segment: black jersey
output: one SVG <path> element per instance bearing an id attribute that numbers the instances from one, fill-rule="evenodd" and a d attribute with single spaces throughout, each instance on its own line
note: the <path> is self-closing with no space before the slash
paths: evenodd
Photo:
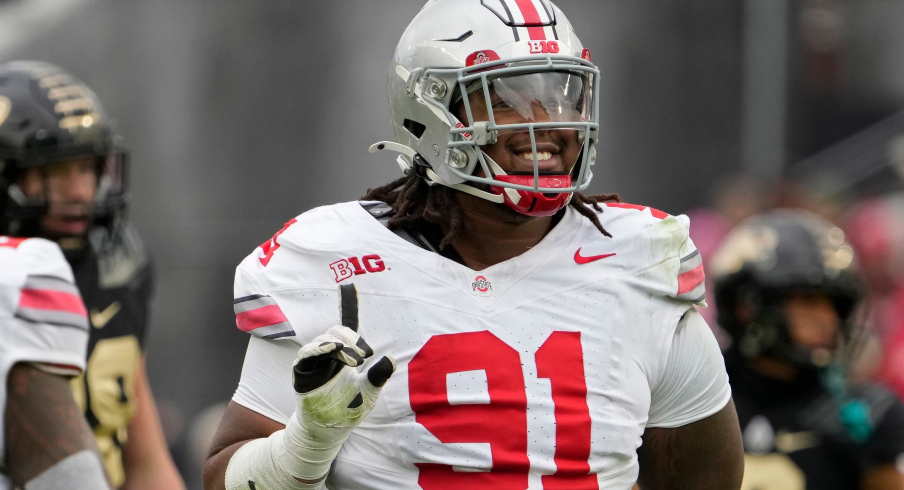
<path id="1" fill-rule="evenodd" d="M 753 372 L 736 353 L 730 352 L 726 354 L 726 365 L 743 436 L 745 451 L 745 472 L 743 490 L 844 490 L 860 488 L 861 479 L 871 468 L 896 462 L 899 456 L 904 454 L 904 406 L 891 392 L 877 385 L 859 384 L 848 387 L 848 401 L 864 402 L 868 408 L 868 424 L 872 429 L 866 439 L 859 443 L 842 421 L 841 407 L 844 403 L 833 398 L 823 387 L 816 373 L 811 373 L 792 383 L 780 382 Z"/>
<path id="2" fill-rule="evenodd" d="M 72 381 L 75 396 L 93 430 L 111 482 L 118 487 L 125 479 L 121 449 L 128 436 L 126 429 L 136 410 L 134 394 L 136 373 L 141 359 L 152 287 L 152 276 L 149 257 L 137 233 L 132 228 L 125 228 L 115 240 L 101 241 L 103 229 L 98 229 L 90 237 L 90 245 L 80 258 L 70 260 L 77 284 L 90 316 L 91 329 L 89 338 L 87 368 L 85 373 Z"/>

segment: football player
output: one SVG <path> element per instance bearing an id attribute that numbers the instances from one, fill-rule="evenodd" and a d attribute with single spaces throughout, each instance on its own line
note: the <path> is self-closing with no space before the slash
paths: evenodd
<path id="1" fill-rule="evenodd" d="M 630 489 L 638 479 L 645 488 L 738 489 L 743 461 L 739 430 L 722 358 L 711 331 L 693 307 L 703 301 L 703 270 L 684 217 L 618 202 L 615 196 L 586 196 L 598 137 L 599 72 L 563 12 L 547 0 L 431 0 L 404 32 L 389 67 L 389 102 L 397 141 L 376 143 L 371 151 L 394 151 L 405 177 L 368 192 L 363 200 L 318 208 L 298 216 L 238 265 L 234 305 L 238 328 L 252 334 L 237 392 L 227 408 L 204 469 L 206 489 L 304 488 L 355 489 Z"/>
<path id="2" fill-rule="evenodd" d="M 710 269 L 715 272 L 715 292 L 719 324 L 733 337 L 725 358 L 743 433 L 746 461 L 743 489 L 816 490 L 849 489 L 904 490 L 904 477 L 899 469 L 904 458 L 904 408 L 894 395 L 877 385 L 846 383 L 844 366 L 858 342 L 855 315 L 861 296 L 861 279 L 853 252 L 841 230 L 815 215 L 800 210 L 777 210 L 748 219 L 731 232 L 714 255 Z"/>
<path id="3" fill-rule="evenodd" d="M 74 284 L 72 273 L 59 248 L 52 242 L 37 238 L 23 240 L 0 235 L 0 369 L 0 490 L 8 490 L 14 487 L 29 490 L 65 488 L 108 488 L 99 453 L 90 429 L 73 397 L 69 380 L 84 371 L 88 332 L 87 312 Z M 0 128 L 9 103 L 0 95 Z M 4 209 L 5 201 L 0 201 L 0 213 Z"/>
<path id="4" fill-rule="evenodd" d="M 141 346 L 144 339 L 151 289 L 151 272 L 148 257 L 137 234 L 124 223 L 126 154 L 93 91 L 69 73 L 49 63 L 22 61 L 0 65 L 0 97 L 8 105 L 4 123 L 0 127 L 0 155 L 3 161 L 2 177 L 5 182 L 6 211 L 0 220 L 6 233 L 19 237 L 41 236 L 57 242 L 71 265 L 77 285 L 91 318 L 86 372 L 72 381 L 73 393 L 96 437 L 110 481 L 115 487 L 140 488 L 184 488 L 166 447 L 152 394 L 149 390 Z"/>

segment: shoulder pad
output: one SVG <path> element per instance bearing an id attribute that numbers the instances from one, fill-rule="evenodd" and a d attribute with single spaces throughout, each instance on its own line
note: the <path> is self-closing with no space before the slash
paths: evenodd
<path id="1" fill-rule="evenodd" d="M 626 255 L 630 254 L 643 281 L 644 288 L 661 295 L 705 305 L 705 278 L 701 256 L 689 236 L 689 219 L 683 215 L 673 216 L 659 210 L 645 206 L 625 203 L 600 203 L 605 206 L 605 211 L 601 216 L 604 225 L 622 245 Z"/>

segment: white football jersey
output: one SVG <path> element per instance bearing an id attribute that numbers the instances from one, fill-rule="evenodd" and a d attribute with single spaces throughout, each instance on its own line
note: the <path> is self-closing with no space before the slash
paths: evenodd
<path id="1" fill-rule="evenodd" d="M 712 415 L 725 406 L 731 396 L 721 354 L 709 329 L 692 306 L 703 301 L 703 271 L 699 254 L 688 236 L 688 220 L 648 208 L 618 203 L 606 205 L 598 217 L 614 238 L 605 237 L 589 221 L 571 208 L 540 243 L 520 256 L 478 271 L 413 245 L 386 228 L 357 202 L 321 207 L 300 215 L 238 265 L 235 286 L 235 309 L 238 328 L 253 334 L 235 401 L 284 425 L 295 409 L 291 374 L 297 348 L 340 322 L 338 285 L 355 282 L 359 296 L 360 333 L 376 353 L 362 370 L 386 354 L 395 358 L 399 369 L 386 384 L 374 409 L 342 447 L 325 485 L 331 490 L 354 489 L 629 489 L 638 476 L 637 450 L 645 427 L 678 427 Z"/>
<path id="2" fill-rule="evenodd" d="M 4 420 L 7 396 L 7 380 L 10 369 L 18 362 L 34 363 L 45 370 L 62 375 L 76 375 L 84 371 L 88 334 L 87 312 L 75 285 L 72 272 L 60 249 L 55 243 L 39 238 L 22 239 L 0 236 L 0 421 Z M 5 461 L 5 443 L 4 424 L 0 422 L 0 461 Z M 8 489 L 9 483 L 0 473 L 0 489 Z"/>

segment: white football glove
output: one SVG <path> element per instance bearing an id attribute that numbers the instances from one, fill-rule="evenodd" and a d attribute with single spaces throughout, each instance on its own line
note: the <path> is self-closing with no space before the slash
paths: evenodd
<path id="1" fill-rule="evenodd" d="M 357 333 L 357 292 L 353 284 L 340 287 L 341 297 L 342 325 L 331 327 L 327 332 L 301 347 L 293 368 L 293 381 L 296 394 L 296 412 L 287 425 L 285 433 L 286 454 L 281 459 L 294 476 L 306 480 L 322 479 L 347 438 L 374 406 L 381 389 L 396 369 L 396 362 L 390 357 L 383 357 L 365 373 L 355 369 L 373 355 L 373 351 Z"/>

